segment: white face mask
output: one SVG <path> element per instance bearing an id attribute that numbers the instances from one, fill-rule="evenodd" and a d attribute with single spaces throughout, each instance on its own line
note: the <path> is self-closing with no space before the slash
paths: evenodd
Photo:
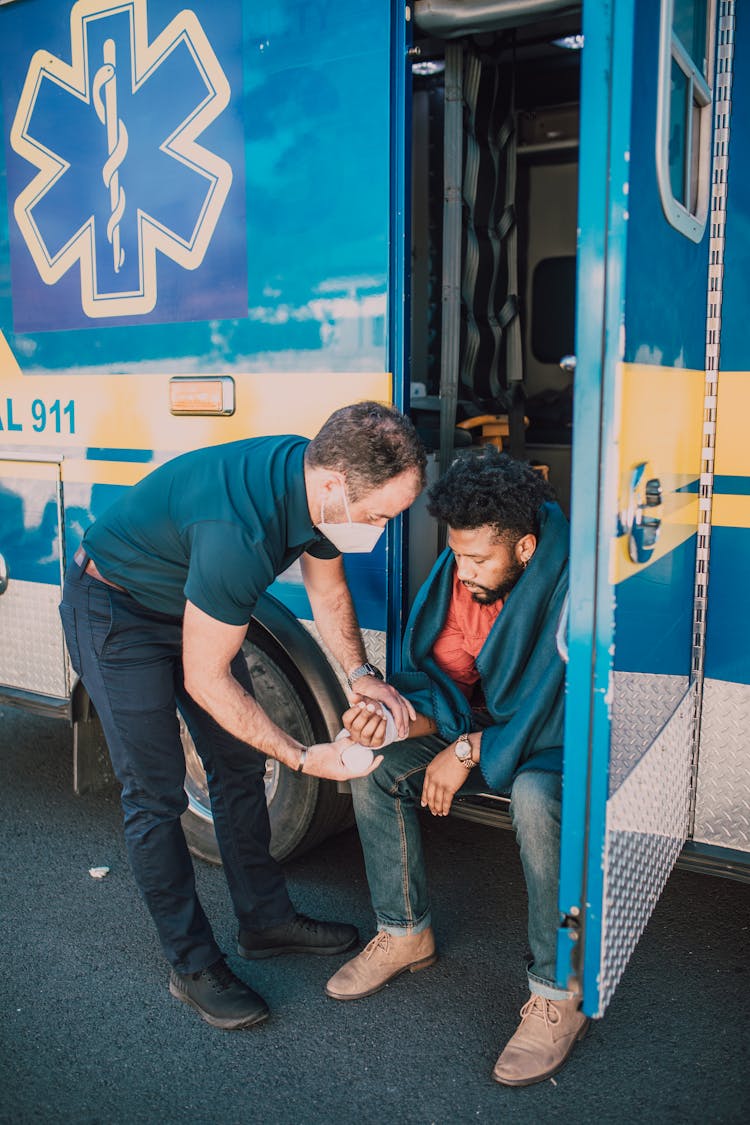
<path id="1" fill-rule="evenodd" d="M 345 489 L 341 486 L 344 505 L 348 523 L 331 523 L 325 521 L 325 503 L 321 507 L 321 519 L 317 527 L 338 550 L 344 553 L 368 553 L 372 551 L 380 538 L 385 528 L 365 523 L 356 523 L 351 520 Z"/>

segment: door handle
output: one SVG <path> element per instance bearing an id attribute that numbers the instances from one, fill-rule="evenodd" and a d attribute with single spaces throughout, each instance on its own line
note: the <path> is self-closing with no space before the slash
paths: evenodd
<path id="1" fill-rule="evenodd" d="M 577 363 L 577 359 L 575 355 L 570 354 L 562 357 L 559 361 L 559 365 L 560 369 L 571 375 L 575 374 Z"/>
<path id="2" fill-rule="evenodd" d="M 651 558 L 660 534 L 661 518 L 655 514 L 662 504 L 662 491 L 660 479 L 648 475 L 649 461 L 644 461 L 637 464 L 632 471 L 629 486 L 627 505 L 618 518 L 618 535 L 627 535 L 627 545 L 629 558 L 635 563 L 644 563 Z"/>

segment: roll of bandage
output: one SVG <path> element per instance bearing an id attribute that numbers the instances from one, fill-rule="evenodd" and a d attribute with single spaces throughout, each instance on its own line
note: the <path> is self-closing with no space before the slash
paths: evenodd
<path id="1" fill-rule="evenodd" d="M 346 769 L 354 773 L 364 773 L 371 765 L 374 759 L 374 755 L 372 750 L 359 744 L 355 743 L 343 750 L 341 754 L 341 760 Z"/>

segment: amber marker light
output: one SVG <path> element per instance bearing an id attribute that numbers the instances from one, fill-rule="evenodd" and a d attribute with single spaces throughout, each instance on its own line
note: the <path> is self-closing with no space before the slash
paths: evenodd
<path id="1" fill-rule="evenodd" d="M 194 416 L 221 415 L 226 416 L 233 415 L 235 408 L 235 391 L 233 379 L 229 376 L 199 377 L 171 377 L 169 385 L 170 414 Z"/>

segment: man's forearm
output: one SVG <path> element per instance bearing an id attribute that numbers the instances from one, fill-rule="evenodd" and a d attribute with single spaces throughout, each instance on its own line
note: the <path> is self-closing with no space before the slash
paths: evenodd
<path id="1" fill-rule="evenodd" d="M 227 675 L 201 679 L 200 685 L 193 684 L 186 688 L 198 704 L 211 715 L 220 726 L 235 737 L 293 769 L 297 768 L 303 746 L 275 724 L 250 694 L 248 694 L 229 672 Z"/>
<path id="2" fill-rule="evenodd" d="M 330 651 L 338 662 L 346 675 L 368 659 L 349 589 L 345 586 L 326 598 L 313 594 L 310 598 L 315 623 L 324 644 Z"/>

